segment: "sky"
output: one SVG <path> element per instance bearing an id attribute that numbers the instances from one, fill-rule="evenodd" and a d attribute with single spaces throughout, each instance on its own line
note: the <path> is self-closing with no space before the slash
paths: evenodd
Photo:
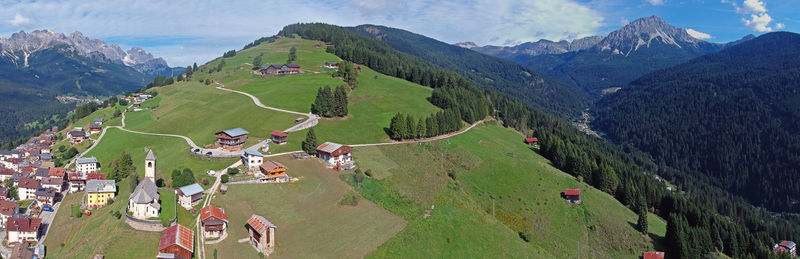
<path id="1" fill-rule="evenodd" d="M 748 34 L 758 35 L 772 31 L 800 31 L 800 0 L 518 0 L 461 0 L 451 1 L 429 0 L 346 0 L 342 1 L 322 0 L 299 0 L 280 2 L 241 0 L 173 1 L 151 0 L 124 1 L 114 0 L 96 1 L 74 0 L 0 0 L 0 37 L 9 37 L 13 32 L 48 29 L 67 34 L 78 30 L 88 37 L 102 39 L 109 43 L 116 43 L 126 49 L 136 45 L 166 60 L 172 66 L 184 66 L 196 62 L 200 64 L 220 56 L 227 50 L 238 49 L 260 37 L 274 35 L 285 25 L 300 22 L 322 22 L 345 26 L 375 24 L 404 29 L 450 43 L 469 41 L 482 45 L 512 45 L 541 39 L 566 40 L 595 35 L 605 35 L 638 18 L 657 15 L 676 27 L 686 28 L 692 36 L 714 42 L 726 42 L 736 40 Z"/>

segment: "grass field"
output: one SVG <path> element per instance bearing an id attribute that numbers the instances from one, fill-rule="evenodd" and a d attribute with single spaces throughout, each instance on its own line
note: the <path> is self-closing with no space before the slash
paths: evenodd
<path id="1" fill-rule="evenodd" d="M 212 144 L 215 139 L 213 134 L 223 130 L 240 127 L 250 132 L 247 146 L 256 143 L 258 138 L 266 138 L 272 130 L 283 130 L 292 126 L 297 115 L 272 111 L 258 107 L 254 104 L 250 98 L 240 94 L 222 91 L 196 82 L 190 83 L 180 83 L 158 88 L 159 95 L 155 98 L 144 103 L 158 103 L 157 108 L 150 110 L 132 112 L 126 115 L 126 128 L 140 131 L 183 135 L 189 137 L 198 145 Z"/>
<path id="2" fill-rule="evenodd" d="M 158 219 L 161 220 L 165 219 L 170 221 L 174 217 L 176 217 L 176 196 L 175 191 L 167 190 L 158 190 L 161 209 Z"/>
<path id="3" fill-rule="evenodd" d="M 465 134 L 428 144 L 410 144 L 363 148 L 357 148 L 355 152 L 356 161 L 362 169 L 372 169 L 374 175 L 387 185 L 389 191 L 397 192 L 424 211 L 434 207 L 429 218 L 410 219 L 409 226 L 375 252 L 374 257 L 389 256 L 404 251 L 421 251 L 420 255 L 484 257 L 492 255 L 498 250 L 523 240 L 516 233 L 530 232 L 530 246 L 538 257 L 577 257 L 577 239 L 582 247 L 581 257 L 635 257 L 653 246 L 650 241 L 635 230 L 636 215 L 609 195 L 577 182 L 570 176 L 552 167 L 548 161 L 520 143 L 518 133 L 494 125 L 480 125 Z M 483 229 L 457 228 L 449 226 L 465 219 L 489 217 L 485 222 L 501 222 L 503 226 L 494 231 L 500 236 L 490 238 L 457 238 L 484 234 Z M 583 205 L 566 204 L 560 195 L 565 188 L 582 188 Z M 665 229 L 663 221 L 649 220 L 651 235 L 663 237 Z M 450 247 L 482 247 L 468 252 L 456 252 Z M 431 224 L 425 221 L 451 222 L 451 224 Z M 452 242 L 442 242 L 445 234 Z M 449 172 L 456 180 L 449 177 Z"/>
<path id="4" fill-rule="evenodd" d="M 258 258 L 256 251 L 247 243 L 236 243 L 237 239 L 245 238 L 247 234 L 244 224 L 251 214 L 262 215 L 277 226 L 276 237 L 276 252 L 269 258 L 359 258 L 370 252 L 393 236 L 405 226 L 404 220 L 366 200 L 361 199 L 357 206 L 341 206 L 337 204 L 341 198 L 352 190 L 349 186 L 338 178 L 338 174 L 325 168 L 316 160 L 291 160 L 282 157 L 273 159 L 286 165 L 291 176 L 300 178 L 299 182 L 282 184 L 229 185 L 227 194 L 217 196 L 212 203 L 226 210 L 230 223 L 228 230 L 229 237 L 219 244 L 206 246 L 206 251 L 210 254 L 215 249 L 227 258 Z"/>

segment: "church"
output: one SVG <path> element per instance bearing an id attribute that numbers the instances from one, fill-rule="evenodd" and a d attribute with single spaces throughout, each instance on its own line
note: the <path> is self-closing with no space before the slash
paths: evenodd
<path id="1" fill-rule="evenodd" d="M 156 157 L 150 149 L 145 159 L 145 177 L 136 187 L 130 198 L 128 208 L 134 218 L 145 219 L 156 217 L 159 217 L 160 211 L 159 196 L 157 188 L 155 184 L 156 162 Z"/>

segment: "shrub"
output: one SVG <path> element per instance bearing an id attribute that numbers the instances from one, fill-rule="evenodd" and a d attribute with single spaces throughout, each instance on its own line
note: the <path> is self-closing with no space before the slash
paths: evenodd
<path id="1" fill-rule="evenodd" d="M 238 173 L 239 173 L 239 169 L 237 168 L 228 168 L 227 170 L 227 174 L 234 175 Z"/>
<path id="2" fill-rule="evenodd" d="M 227 175 L 222 175 L 221 178 L 221 182 L 223 183 L 227 183 L 229 180 L 229 176 Z"/>

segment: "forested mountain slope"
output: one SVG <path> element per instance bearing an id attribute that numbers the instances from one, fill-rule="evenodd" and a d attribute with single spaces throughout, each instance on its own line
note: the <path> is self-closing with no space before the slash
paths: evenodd
<path id="1" fill-rule="evenodd" d="M 708 176 L 709 181 L 735 194 L 741 195 L 757 205 L 762 205 L 774 211 L 800 212 L 797 195 L 800 191 L 800 185 L 795 184 L 800 178 L 800 110 L 800 35 L 786 32 L 764 34 L 755 39 L 713 54 L 703 56 L 686 63 L 641 77 L 615 94 L 607 97 L 598 103 L 596 111 L 598 118 L 593 124 L 616 142 L 633 145 L 653 155 L 655 159 L 671 167 Z"/>

